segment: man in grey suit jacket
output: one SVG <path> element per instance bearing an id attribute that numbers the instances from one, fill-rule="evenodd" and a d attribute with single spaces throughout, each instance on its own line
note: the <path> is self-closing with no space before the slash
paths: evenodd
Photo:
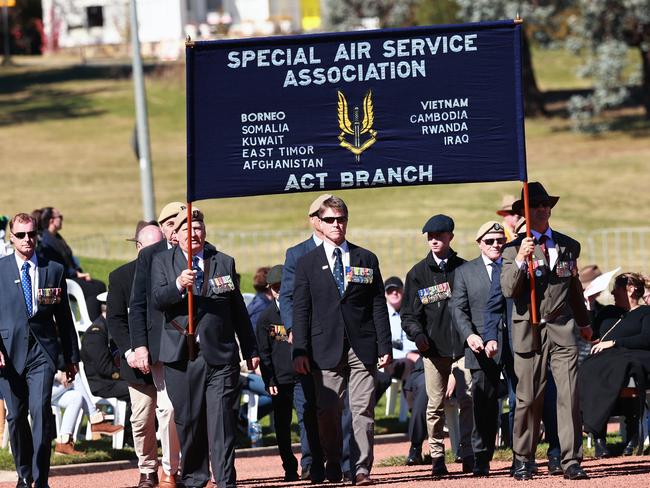
<path id="1" fill-rule="evenodd" d="M 514 477 L 520 479 L 531 479 L 535 451 L 539 438 L 548 360 L 557 386 L 557 405 L 558 429 L 561 451 L 561 465 L 566 479 L 586 479 L 587 475 L 580 466 L 582 455 L 582 431 L 576 384 L 578 351 L 573 327 L 578 327 L 581 336 L 588 341 L 591 337 L 591 329 L 578 276 L 577 260 L 580 254 L 580 243 L 551 229 L 549 223 L 551 211 L 560 197 L 549 195 L 540 183 L 532 181 L 529 185 L 530 219 L 531 237 L 519 237 L 504 248 L 501 284 L 504 296 L 513 298 L 512 321 L 512 338 L 515 372 L 518 379 L 517 396 L 513 433 L 513 449 L 515 458 Z M 530 258 L 533 264 L 539 324 L 532 324 L 530 310 L 530 280 L 527 263 Z M 521 198 L 513 204 L 513 210 L 522 215 L 523 191 Z"/>
<path id="2" fill-rule="evenodd" d="M 473 419 L 472 443 L 475 459 L 473 471 L 474 476 L 488 476 L 490 463 L 494 452 L 497 431 L 498 413 L 498 390 L 501 367 L 496 361 L 486 355 L 483 336 L 484 312 L 493 274 L 497 276 L 496 267 L 501 265 L 501 252 L 506 240 L 503 226 L 495 221 L 489 221 L 482 225 L 477 232 L 476 239 L 481 253 L 479 257 L 460 266 L 456 271 L 454 286 L 452 293 L 452 310 L 455 325 L 462 339 L 466 342 L 465 355 L 465 366 L 471 370 L 472 378 Z"/>
<path id="3" fill-rule="evenodd" d="M 16 252 L 0 259 L 0 390 L 7 405 L 8 413 L 7 418 L 12 451 L 18 475 L 17 488 L 31 487 L 33 480 L 35 488 L 44 488 L 48 486 L 52 432 L 51 394 L 53 381 L 57 368 L 60 341 L 67 376 L 70 381 L 74 380 L 79 360 L 78 341 L 69 306 L 64 269 L 61 264 L 38 259 L 34 252 L 36 244 L 37 226 L 35 219 L 29 214 L 19 213 L 10 220 L 11 241 Z M 28 412 L 31 418 L 31 430 L 28 418 Z"/>
<path id="4" fill-rule="evenodd" d="M 234 450 L 236 425 L 235 407 L 238 396 L 239 360 L 239 344 L 250 369 L 255 369 L 259 363 L 255 336 L 236 277 L 234 258 L 205 245 L 205 227 L 202 213 L 196 208 L 193 213 L 191 227 L 188 227 L 186 212 L 182 212 L 175 218 L 174 227 L 178 236 L 178 247 L 154 255 L 152 265 L 152 297 L 154 306 L 165 314 L 160 345 L 159 360 L 164 363 L 167 391 L 174 407 L 176 425 L 181 446 L 182 482 L 185 487 L 204 487 L 210 480 L 210 464 L 217 487 L 232 488 L 236 487 L 235 456 Z M 188 325 L 188 289 L 193 291 L 196 357 L 190 357 L 186 332 Z M 188 251 L 191 247 L 193 268 L 188 270 Z"/>

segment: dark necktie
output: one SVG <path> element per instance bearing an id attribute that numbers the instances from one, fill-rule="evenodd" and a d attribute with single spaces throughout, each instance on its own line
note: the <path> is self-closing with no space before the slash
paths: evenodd
<path id="1" fill-rule="evenodd" d="M 441 262 L 440 260 L 439 266 L 440 270 L 444 273 L 446 270 L 446 265 L 447 265 L 446 261 L 442 260 Z"/>
<path id="2" fill-rule="evenodd" d="M 490 281 L 494 281 L 495 279 L 500 280 L 501 267 L 501 263 L 492 262 L 488 265 L 492 268 L 492 271 L 490 277 Z"/>
<path id="3" fill-rule="evenodd" d="M 546 259 L 546 261 L 550 266 L 550 259 L 548 249 L 546 243 L 547 239 L 548 241 L 548 237 L 546 234 L 542 234 L 538 240 L 539 245 L 543 252 Z"/>
<path id="4" fill-rule="evenodd" d="M 31 317 L 33 313 L 32 292 L 32 285 L 30 275 L 29 273 L 30 265 L 27 261 L 23 263 L 21 276 L 21 280 L 26 307 L 27 312 L 29 317 Z"/>
<path id="5" fill-rule="evenodd" d="M 193 256 L 192 261 L 193 264 L 192 269 L 196 271 L 196 279 L 195 283 L 197 292 L 199 294 L 201 293 L 204 277 L 204 271 L 200 268 L 199 263 L 199 256 Z"/>
<path id="6" fill-rule="evenodd" d="M 340 248 L 335 248 L 334 251 L 335 258 L 334 261 L 333 274 L 340 296 L 344 294 L 345 289 L 344 278 L 342 257 L 342 253 Z"/>

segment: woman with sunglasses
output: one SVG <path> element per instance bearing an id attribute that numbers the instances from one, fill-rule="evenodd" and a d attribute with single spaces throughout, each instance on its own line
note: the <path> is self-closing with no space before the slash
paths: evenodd
<path id="1" fill-rule="evenodd" d="M 606 306 L 595 319 L 601 334 L 600 339 L 592 348 L 590 357 L 584 362 L 579 371 L 578 382 L 581 403 L 583 407 L 583 420 L 586 432 L 594 433 L 597 457 L 605 457 L 609 455 L 605 442 L 605 434 L 608 420 L 613 412 L 624 413 L 626 420 L 627 442 L 623 454 L 632 455 L 639 443 L 639 418 L 641 411 L 639 400 L 632 398 L 619 398 L 620 390 L 628 385 L 630 377 L 633 377 L 642 399 L 645 395 L 646 379 L 650 374 L 650 306 L 643 304 L 644 282 L 642 275 L 634 273 L 622 273 L 615 278 L 612 294 L 614 298 L 614 305 Z"/>

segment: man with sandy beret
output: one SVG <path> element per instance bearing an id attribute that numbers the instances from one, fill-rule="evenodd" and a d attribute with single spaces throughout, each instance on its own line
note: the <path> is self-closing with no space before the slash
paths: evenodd
<path id="1" fill-rule="evenodd" d="M 465 366 L 471 370 L 474 426 L 472 433 L 472 444 L 475 458 L 473 476 L 487 476 L 494 451 L 498 426 L 498 390 L 501 368 L 497 359 L 488 356 L 483 337 L 483 319 L 485 306 L 492 280 L 500 278 L 501 255 L 506 239 L 504 225 L 495 221 L 489 221 L 480 226 L 475 238 L 481 255 L 457 268 L 452 295 L 452 311 L 454 318 L 454 324 L 465 344 Z"/>

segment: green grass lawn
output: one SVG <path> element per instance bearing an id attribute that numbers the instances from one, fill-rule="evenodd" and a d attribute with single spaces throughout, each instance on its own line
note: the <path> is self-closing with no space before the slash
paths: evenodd
<path id="1" fill-rule="evenodd" d="M 106 258 L 135 256 L 135 251 L 123 240 L 131 235 L 141 212 L 139 170 L 130 143 L 134 126 L 132 83 L 125 68 L 108 66 L 80 66 L 58 60 L 15 57 L 16 67 L 0 67 L 0 165 L 11 180 L 0 193 L 0 212 L 7 215 L 48 205 L 57 206 L 66 217 L 62 233 L 81 257 Z M 572 133 L 567 119 L 560 116 L 526 119 L 526 139 L 529 180 L 541 180 L 550 192 L 563 197 L 554 212 L 553 226 L 571 232 L 589 232 L 604 228 L 648 226 L 644 211 L 650 206 L 650 194 L 647 190 L 650 155 L 650 121 L 643 119 L 641 108 L 631 108 L 621 112 L 614 131 L 597 137 Z M 405 237 L 417 240 L 422 223 L 433 213 L 447 213 L 456 220 L 457 235 L 471 236 L 482 222 L 494 218 L 503 193 L 519 194 L 520 184 L 511 182 L 337 191 L 347 202 L 351 210 L 350 235 L 353 240 L 355 229 L 383 232 L 406 231 Z M 147 85 L 156 205 L 185 198 L 185 95 L 183 66 L 149 69 Z M 299 237 L 309 233 L 304 213 L 315 193 L 207 200 L 196 203 L 206 212 L 209 239 L 212 232 L 295 231 Z M 587 87 L 589 82 L 575 78 L 574 67 L 580 60 L 562 51 L 534 50 L 533 61 L 541 88 L 555 90 L 569 90 Z M 285 243 L 270 236 L 268 246 L 279 248 L 261 257 L 246 244 L 234 243 L 221 248 L 238 259 L 238 270 L 251 273 L 259 266 L 282 260 Z M 469 246 L 460 249 L 468 258 L 476 252 L 469 239 Z M 107 254 L 107 242 L 124 250 Z M 103 277 L 117 262 L 97 271 Z M 414 256 L 426 253 L 424 242 Z M 404 273 L 407 269 L 386 269 L 391 273 Z M 375 242 L 359 243 L 375 248 Z"/>

